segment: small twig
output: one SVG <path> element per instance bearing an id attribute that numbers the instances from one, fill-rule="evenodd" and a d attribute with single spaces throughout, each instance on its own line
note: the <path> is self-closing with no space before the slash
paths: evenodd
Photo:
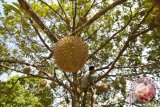
<path id="1" fill-rule="evenodd" d="M 93 7 L 96 0 L 94 0 L 91 5 L 89 9 L 88 9 L 86 13 L 83 17 L 86 17 L 88 15 L 90 11 Z"/>
<path id="2" fill-rule="evenodd" d="M 53 51 L 50 49 L 50 48 L 45 42 L 40 34 L 38 30 L 33 24 L 31 19 L 29 19 L 32 26 L 40 39 L 46 48 L 51 52 Z"/>
<path id="3" fill-rule="evenodd" d="M 59 0 L 57 0 L 58 4 L 60 7 L 65 16 L 66 19 L 68 19 L 68 18 L 62 6 L 61 7 L 61 2 L 60 4 Z"/>
<path id="4" fill-rule="evenodd" d="M 73 21 L 72 32 L 74 32 L 76 23 L 76 19 L 77 11 L 77 0 L 75 0 L 74 7 L 74 12 L 72 13 L 74 13 L 73 17 Z"/>
<path id="5" fill-rule="evenodd" d="M 57 15 L 67 24 L 65 25 L 68 29 L 68 26 L 70 29 L 70 25 L 68 21 L 67 22 L 68 19 L 64 11 L 65 10 L 61 10 L 64 12 L 66 19 L 63 18 L 62 15 L 61 15 L 53 8 L 48 4 L 42 0 L 38 0 L 40 1 L 47 6 L 55 13 L 57 14 L 55 15 Z M 63 9 L 61 6 L 59 7 L 62 9 Z M 59 1 L 58 2 L 59 4 Z"/>
<path id="6" fill-rule="evenodd" d="M 1 62 L 14 63 L 27 65 L 28 66 L 32 66 L 36 68 L 40 66 L 42 65 L 36 65 L 29 63 L 23 62 L 25 61 L 14 60 L 4 59 L 0 59 L 0 63 Z"/>
<path id="7" fill-rule="evenodd" d="M 66 24 L 67 29 L 70 31 L 71 28 L 69 19 L 66 14 L 62 6 L 61 7 L 61 2 L 60 4 L 59 0 L 57 0 L 58 4 L 60 7 L 65 16 L 65 19 L 64 20 Z"/>
<path id="8" fill-rule="evenodd" d="M 48 4 L 42 0 L 39 0 L 39 1 L 47 6 L 55 13 L 57 14 L 55 15 L 57 15 L 63 20 L 65 19 L 54 9 Z"/>
<path id="9" fill-rule="evenodd" d="M 107 45 L 113 38 L 127 27 L 130 23 L 132 19 L 133 18 L 130 18 L 127 24 L 118 31 L 112 35 L 109 39 L 105 40 L 104 44 L 103 41 L 99 48 L 94 51 L 91 55 L 89 55 L 88 59 L 92 58 L 95 54 Z"/>
<path id="10" fill-rule="evenodd" d="M 45 59 L 49 59 L 52 58 L 53 54 L 53 50 L 49 55 L 48 57 L 45 57 Z"/>
<path id="11" fill-rule="evenodd" d="M 72 91 L 67 85 L 60 81 L 59 80 L 57 77 L 56 71 L 54 69 L 54 75 L 56 82 L 60 85 L 64 87 L 64 89 L 65 89 L 69 92 L 70 92 L 71 95 L 72 93 Z"/>
<path id="12" fill-rule="evenodd" d="M 96 71 L 100 71 L 106 69 L 110 68 L 109 67 L 112 63 L 112 62 L 107 65 L 107 66 L 96 69 Z"/>
<path id="13" fill-rule="evenodd" d="M 31 78 L 27 76 L 28 77 L 21 77 L 17 79 L 14 83 L 11 88 L 7 89 L 9 90 L 7 91 L 12 90 L 19 80 L 26 78 Z"/>
<path id="14" fill-rule="evenodd" d="M 156 63 L 152 63 L 150 64 L 143 65 L 135 66 L 114 66 L 114 69 L 129 68 L 148 68 L 152 69 L 150 66 L 154 65 Z M 100 71 L 105 69 L 109 69 L 109 67 L 112 63 L 109 64 L 109 65 L 96 69 L 96 71 Z"/>
<path id="15" fill-rule="evenodd" d="M 158 71 L 154 72 L 142 72 L 138 73 L 126 74 L 123 75 L 123 74 L 110 75 L 107 76 L 111 77 L 115 77 L 120 76 L 127 77 L 132 76 L 136 76 L 144 74 L 160 74 L 160 72 Z"/>
<path id="16" fill-rule="evenodd" d="M 86 41 L 90 39 L 90 38 L 96 34 L 101 27 L 100 25 L 99 28 L 94 31 L 89 37 L 88 35 L 88 39 L 87 37 L 84 41 Z"/>

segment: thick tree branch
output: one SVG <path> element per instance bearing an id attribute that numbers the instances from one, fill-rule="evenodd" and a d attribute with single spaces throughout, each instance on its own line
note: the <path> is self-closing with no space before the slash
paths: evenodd
<path id="1" fill-rule="evenodd" d="M 127 68 L 148 68 L 152 69 L 151 65 L 152 66 L 157 63 L 150 63 L 148 64 L 136 66 L 117 66 L 119 65 L 115 66 L 114 65 L 114 69 L 118 69 Z M 108 65 L 107 66 L 96 69 L 96 71 L 100 71 L 105 69 L 109 69 L 109 67 L 112 63 Z M 153 69 L 154 69 L 154 68 L 153 67 Z"/>
<path id="2" fill-rule="evenodd" d="M 138 25 L 134 31 L 133 29 L 133 33 L 132 31 L 130 38 L 129 36 L 126 42 L 122 48 L 113 62 L 111 66 L 106 73 L 98 78 L 96 82 L 97 82 L 107 76 L 112 69 L 114 68 L 114 66 L 119 59 L 122 55 L 124 51 L 128 48 L 130 42 L 134 41 L 137 37 L 141 35 L 141 33 L 140 33 L 136 35 L 135 34 L 141 25 L 149 15 L 152 10 L 153 10 L 154 6 L 152 6 L 146 14 L 142 20 Z M 152 30 L 151 29 L 155 28 L 155 26 L 152 26 L 148 29 Z"/>
<path id="3" fill-rule="evenodd" d="M 47 27 L 47 25 L 46 27 L 42 21 L 41 21 L 39 17 L 32 9 L 28 4 L 26 1 L 27 0 L 18 0 L 18 1 L 21 6 L 21 8 L 25 10 L 33 19 L 40 27 L 43 31 L 49 38 L 51 41 L 57 42 L 57 39 L 54 35 Z"/>
<path id="4" fill-rule="evenodd" d="M 112 9 L 116 6 L 121 4 L 125 2 L 126 1 L 128 0 L 117 0 L 117 1 L 113 3 L 107 7 L 106 7 L 97 13 L 89 20 L 85 23 L 79 28 L 69 35 L 74 35 L 81 31 L 86 27 L 93 23 L 93 22 L 99 18 L 107 12 Z"/>

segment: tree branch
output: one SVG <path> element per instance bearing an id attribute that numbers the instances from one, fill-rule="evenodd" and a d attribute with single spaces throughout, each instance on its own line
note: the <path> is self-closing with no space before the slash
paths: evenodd
<path id="1" fill-rule="evenodd" d="M 57 42 L 57 39 L 54 35 L 47 27 L 47 25 L 46 27 L 42 21 L 41 21 L 39 17 L 32 9 L 28 4 L 26 1 L 27 0 L 18 0 L 18 1 L 21 6 L 21 8 L 25 10 L 33 19 L 40 27 L 44 33 L 48 36 L 51 41 Z"/>
<path id="2" fill-rule="evenodd" d="M 56 82 L 60 85 L 64 87 L 64 89 L 66 89 L 69 93 L 70 91 L 71 96 L 72 95 L 72 91 L 67 85 L 60 81 L 59 80 L 57 77 L 56 71 L 54 69 L 54 75 Z"/>
<path id="3" fill-rule="evenodd" d="M 90 55 L 89 55 L 88 59 L 92 58 L 93 56 L 106 46 L 113 38 L 127 27 L 130 23 L 132 19 L 133 18 L 130 18 L 126 25 L 123 27 L 109 38 L 110 39 L 105 40 L 104 44 L 103 42 L 102 42 L 99 48 L 96 50 Z"/>
<path id="4" fill-rule="evenodd" d="M 152 69 L 151 66 L 152 66 L 157 63 L 150 63 L 148 64 L 136 66 L 114 66 L 114 69 L 118 69 L 127 68 L 148 68 Z M 105 69 L 109 69 L 109 66 L 113 63 L 110 63 L 110 64 L 104 67 L 103 67 L 96 69 L 96 71 L 100 71 Z M 153 69 L 154 69 L 154 68 L 153 67 Z"/>
<path id="5" fill-rule="evenodd" d="M 50 77 L 48 74 L 44 74 L 48 77 L 40 76 L 41 75 L 27 74 L 28 75 L 34 77 L 41 78 L 49 80 L 55 81 L 60 85 L 64 87 L 66 89 L 72 94 L 72 92 L 70 88 L 65 84 L 63 82 L 59 81 L 56 75 L 56 72 L 54 72 L 54 76 L 55 78 Z M 26 74 L 18 70 L 14 69 L 11 68 L 4 65 L 1 65 L 0 63 L 0 67 L 1 66 L 5 68 L 9 69 L 13 71 L 17 71 L 15 72 Z M 45 72 L 44 71 L 44 73 L 45 73 Z"/>
<path id="6" fill-rule="evenodd" d="M 126 1 L 128 0 L 117 0 L 117 1 L 113 3 L 107 7 L 106 7 L 97 13 L 89 20 L 85 23 L 79 28 L 69 35 L 74 35 L 81 31 L 86 27 L 93 23 L 93 22 L 99 18 L 107 12 L 112 9 L 116 6 L 121 4 L 125 2 Z"/>
<path id="7" fill-rule="evenodd" d="M 32 26 L 40 39 L 46 48 L 51 52 L 53 51 L 50 49 L 50 48 L 45 42 L 40 34 L 38 30 L 33 24 L 31 19 L 29 19 Z"/>
<path id="8" fill-rule="evenodd" d="M 96 34 L 101 27 L 100 25 L 99 28 L 94 31 L 89 37 L 88 35 L 88 39 L 87 37 L 84 41 L 86 41 L 90 39 L 90 38 Z"/>
<path id="9" fill-rule="evenodd" d="M 51 80 L 53 79 L 49 77 L 46 77 L 38 75 L 31 74 L 27 74 L 28 75 L 33 77 L 46 79 Z M 4 65 L 1 65 L 0 63 L 0 67 L 1 66 L 10 70 L 20 73 L 25 74 L 25 73 L 22 72 L 22 71 L 15 69 L 13 69 Z"/>
<path id="10" fill-rule="evenodd" d="M 153 10 L 154 6 L 152 6 L 146 14 L 142 20 L 138 25 L 134 31 L 132 32 L 130 38 L 129 36 L 126 42 L 122 48 L 113 62 L 111 66 L 106 73 L 99 77 L 96 82 L 97 82 L 107 76 L 109 73 L 114 67 L 114 66 L 119 59 L 122 55 L 124 51 L 128 48 L 130 42 L 131 42 L 137 38 L 137 37 L 141 35 L 141 33 L 140 33 L 136 35 L 135 34 L 141 25 L 149 15 L 152 10 Z M 151 29 L 155 28 L 155 26 L 152 26 L 148 29 L 152 30 Z"/>
<path id="11" fill-rule="evenodd" d="M 65 20 L 54 8 L 53 8 L 45 2 L 42 0 L 38 0 L 40 1 L 47 6 L 55 13 L 57 14 L 55 15 L 57 15 L 66 23 L 66 27 L 70 29 L 71 28 L 70 25 L 69 20 L 66 15 L 62 7 L 60 5 L 60 7 L 64 13 L 66 18 Z M 59 4 L 59 1 L 58 2 Z"/>
<path id="12" fill-rule="evenodd" d="M 96 0 L 94 0 L 91 5 L 89 9 L 88 9 L 86 13 L 83 17 L 86 17 L 88 15 L 90 11 L 93 7 Z"/>
<path id="13" fill-rule="evenodd" d="M 19 80 L 26 78 L 31 78 L 29 77 L 21 77 L 17 79 L 14 83 L 11 88 L 8 89 L 8 91 L 14 88 L 14 87 L 17 83 Z"/>
<path id="14" fill-rule="evenodd" d="M 127 48 L 129 44 L 130 41 L 126 42 L 124 46 L 117 56 L 115 60 L 114 61 L 111 66 L 105 74 L 100 77 L 97 81 L 97 82 L 102 79 L 109 74 L 109 73 L 113 68 L 114 70 L 114 66 L 115 64 L 123 53 Z M 145 30 L 141 32 L 134 36 L 136 36 L 136 37 L 140 36 L 140 35 L 145 33 L 155 28 L 156 27 L 152 27 L 150 28 Z M 107 67 L 104 67 L 100 69 L 98 70 L 102 70 L 106 68 Z M 135 38 L 134 37 L 134 39 L 135 39 Z M 133 40 L 133 39 L 132 38 L 132 40 Z"/>
<path id="15" fill-rule="evenodd" d="M 73 21 L 72 32 L 76 31 L 75 30 L 76 21 L 77 9 L 77 0 L 75 0 L 74 6 L 75 4 L 74 9 Z"/>
<path id="16" fill-rule="evenodd" d="M 73 84 L 71 80 L 69 79 L 67 74 L 65 74 L 67 73 L 63 71 L 65 77 L 69 82 L 71 86 Z"/>
<path id="17" fill-rule="evenodd" d="M 60 7 L 65 16 L 66 19 L 68 19 L 68 18 L 64 10 L 59 1 L 60 0 L 57 0 L 58 4 Z"/>
<path id="18" fill-rule="evenodd" d="M 136 76 L 144 74 L 160 74 L 160 72 L 158 71 L 154 72 L 144 72 L 136 73 L 121 75 L 123 74 L 110 75 L 107 76 L 114 77 L 120 76 L 125 77 Z"/>
<path id="19" fill-rule="evenodd" d="M 38 67 L 42 65 L 36 65 L 24 62 L 25 61 L 14 60 L 4 59 L 0 59 L 0 63 L 1 62 L 14 63 L 27 65 L 28 66 L 32 66 L 37 68 Z"/>

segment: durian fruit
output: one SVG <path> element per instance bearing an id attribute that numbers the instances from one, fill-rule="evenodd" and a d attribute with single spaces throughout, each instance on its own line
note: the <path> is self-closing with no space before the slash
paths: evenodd
<path id="1" fill-rule="evenodd" d="M 32 69 L 28 66 L 25 66 L 27 67 L 24 67 L 22 71 L 24 72 L 22 73 L 29 74 L 31 70 Z"/>
<path id="2" fill-rule="evenodd" d="M 56 85 L 55 81 L 52 81 L 50 84 L 50 86 L 53 90 L 56 86 Z"/>
<path id="3" fill-rule="evenodd" d="M 48 82 L 44 79 L 45 80 L 41 80 L 40 83 L 40 87 L 45 87 L 47 83 Z"/>
<path id="4" fill-rule="evenodd" d="M 72 72 L 72 73 L 76 72 L 81 68 L 83 67 L 87 60 L 88 54 L 88 47 L 80 37 L 74 36 L 66 36 L 58 41 L 53 49 L 53 56 L 58 67 L 64 71 L 68 72 Z"/>
<path id="5" fill-rule="evenodd" d="M 99 86 L 98 84 L 96 87 L 99 92 L 107 92 L 108 88 L 107 84 L 103 83 L 103 84 Z"/>

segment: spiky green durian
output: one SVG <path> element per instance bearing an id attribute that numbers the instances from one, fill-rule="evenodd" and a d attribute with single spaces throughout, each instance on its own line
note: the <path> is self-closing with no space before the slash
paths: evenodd
<path id="1" fill-rule="evenodd" d="M 63 71 L 70 72 L 76 72 L 81 68 L 83 67 L 87 60 L 88 54 L 88 47 L 80 37 L 74 36 L 65 36 L 65 37 L 61 39 L 58 41 L 53 49 L 53 54 L 55 61 L 55 62 L 59 68 L 63 70 Z"/>

